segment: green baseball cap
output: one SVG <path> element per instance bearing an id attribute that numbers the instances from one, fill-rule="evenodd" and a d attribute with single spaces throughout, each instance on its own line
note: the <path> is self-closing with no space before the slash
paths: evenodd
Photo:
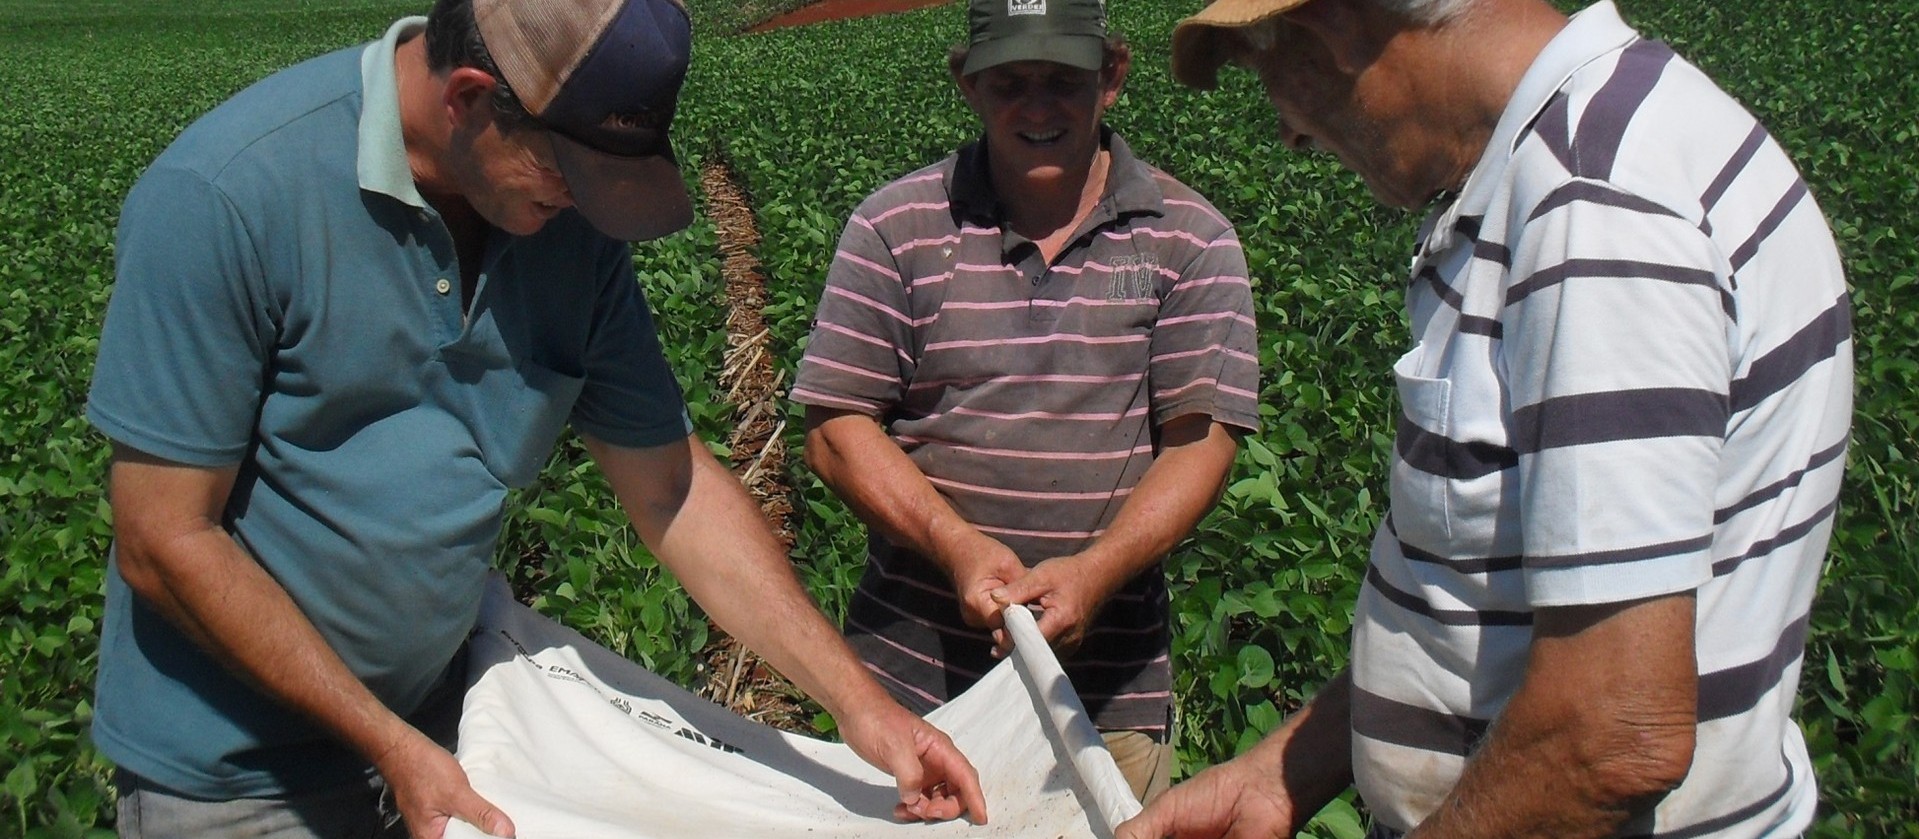
<path id="1" fill-rule="evenodd" d="M 997 65 L 1024 60 L 1051 61 L 1086 70 L 1099 70 L 1104 62 L 1107 25 L 1104 0 L 969 0 L 969 51 L 961 72 L 968 76 Z"/>

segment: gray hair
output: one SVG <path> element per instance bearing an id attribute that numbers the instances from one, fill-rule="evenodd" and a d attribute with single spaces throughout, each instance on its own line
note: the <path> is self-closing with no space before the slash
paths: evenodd
<path id="1" fill-rule="evenodd" d="M 1456 18 L 1470 6 L 1474 4 L 1475 0 L 1367 0 L 1376 6 L 1422 24 L 1437 24 Z"/>
<path id="2" fill-rule="evenodd" d="M 1460 17 L 1480 0 L 1360 0 L 1420 25 L 1430 26 L 1447 22 Z M 1280 28 L 1283 23 L 1282 18 L 1274 16 L 1240 29 L 1240 34 L 1254 51 L 1263 52 L 1270 50 L 1276 45 Z"/>
<path id="3" fill-rule="evenodd" d="M 481 37 L 475 18 L 471 0 L 436 0 L 429 14 L 423 37 L 429 69 L 435 73 L 445 73 L 460 67 L 472 67 L 485 72 L 497 81 L 490 98 L 498 124 L 506 132 L 537 124 L 496 66 Z"/>

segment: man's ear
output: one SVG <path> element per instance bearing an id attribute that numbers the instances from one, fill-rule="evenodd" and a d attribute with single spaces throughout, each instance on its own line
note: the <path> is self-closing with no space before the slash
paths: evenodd
<path id="1" fill-rule="evenodd" d="M 1311 0 L 1285 15 L 1286 21 L 1300 26 L 1318 40 L 1332 58 L 1336 69 L 1344 75 L 1355 76 L 1371 64 L 1383 46 L 1383 40 L 1377 37 L 1379 21 L 1375 20 L 1367 3 L 1348 0 Z"/>
<path id="2" fill-rule="evenodd" d="M 1123 89 L 1130 70 L 1131 53 L 1129 48 L 1121 47 L 1110 58 L 1107 64 L 1100 70 L 1101 92 L 1101 105 L 1103 109 L 1110 108 L 1114 105 Z"/>
<path id="3" fill-rule="evenodd" d="M 964 56 L 954 55 L 948 58 L 949 72 L 963 99 L 976 114 L 981 113 L 977 98 L 975 83 L 977 79 L 977 75 L 970 77 L 963 74 Z"/>
<path id="4" fill-rule="evenodd" d="M 456 128 L 463 127 L 478 128 L 492 119 L 492 95 L 499 82 L 489 73 L 474 67 L 458 67 L 450 71 L 445 78 L 442 94 L 442 104 L 450 124 Z"/>

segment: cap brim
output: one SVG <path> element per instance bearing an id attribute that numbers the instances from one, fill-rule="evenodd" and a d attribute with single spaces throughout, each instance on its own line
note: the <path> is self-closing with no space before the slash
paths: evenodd
<path id="1" fill-rule="evenodd" d="M 1105 63 L 1105 39 L 1097 36 L 1036 33 L 993 39 L 970 47 L 960 73 L 967 76 L 998 65 L 1019 61 L 1048 61 L 1086 70 L 1099 70 Z"/>
<path id="2" fill-rule="evenodd" d="M 1173 30 L 1171 68 L 1175 81 L 1190 87 L 1208 91 L 1216 87 L 1218 69 L 1233 57 L 1221 36 L 1223 32 L 1253 25 L 1292 10 L 1304 4 L 1308 0 L 1215 0 L 1199 12 L 1180 21 Z"/>
<path id="3" fill-rule="evenodd" d="M 689 226 L 694 212 L 680 170 L 671 154 L 631 158 L 598 151 L 556 132 L 551 132 L 557 160 L 576 208 L 596 229 L 611 237 L 627 241 L 645 241 L 669 235 Z"/>

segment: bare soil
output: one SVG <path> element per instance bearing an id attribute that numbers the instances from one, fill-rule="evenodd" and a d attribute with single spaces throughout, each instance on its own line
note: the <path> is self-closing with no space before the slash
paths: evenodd
<path id="1" fill-rule="evenodd" d="M 903 12 L 943 4 L 951 0 L 821 0 L 748 27 L 746 33 L 757 33 L 790 26 L 799 26 L 830 21 Z"/>

